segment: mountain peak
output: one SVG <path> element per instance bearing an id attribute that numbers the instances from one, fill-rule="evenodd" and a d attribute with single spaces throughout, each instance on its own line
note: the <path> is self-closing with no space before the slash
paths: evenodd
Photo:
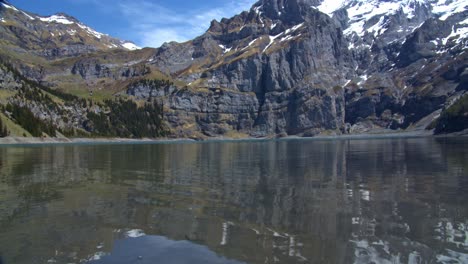
<path id="1" fill-rule="evenodd" d="M 54 16 L 59 16 L 71 21 L 75 23 L 80 23 L 80 21 L 76 18 L 68 14 L 61 12 L 54 14 Z"/>
<path id="2" fill-rule="evenodd" d="M 307 16 L 314 10 L 310 7 L 320 4 L 320 0 L 261 0 L 252 6 L 250 12 L 254 12 L 261 18 L 268 18 L 273 21 L 280 20 L 284 23 L 290 25 L 295 25 L 305 21 Z"/>
<path id="3" fill-rule="evenodd" d="M 30 13 L 22 10 L 9 3 L 5 0 L 0 0 L 0 6 L 4 11 L 0 20 L 0 27 L 4 25 L 14 25 L 15 28 L 5 28 L 0 34 L 2 39 L 20 47 L 28 49 L 37 48 L 36 52 L 42 56 L 53 59 L 57 57 L 72 56 L 79 54 L 111 49 L 118 48 L 118 49 L 135 50 L 140 48 L 131 42 L 113 38 L 105 34 L 99 32 L 81 22 L 76 18 L 65 13 L 58 13 L 48 16 L 43 16 Z M 27 40 L 40 40 L 36 43 L 49 43 L 43 46 L 35 44 L 35 41 L 28 42 Z M 19 36 L 17 28 L 21 28 L 21 33 Z"/>
<path id="4" fill-rule="evenodd" d="M 58 13 L 56 14 L 51 16 L 43 17 L 38 17 L 38 19 L 44 22 L 53 23 L 66 24 L 64 25 L 78 24 L 79 22 L 78 20 L 74 18 L 63 13 Z"/>
<path id="5" fill-rule="evenodd" d="M 17 10 L 12 4 L 5 0 L 0 0 L 1 5 L 0 7 L 3 7 L 15 10 Z"/>
<path id="6" fill-rule="evenodd" d="M 319 2 L 319 0 L 262 0 L 253 5 L 253 9 L 257 12 L 263 12 L 267 17 L 274 18 L 278 18 L 285 14 L 298 14 L 302 7 L 307 6 L 317 5 Z"/>

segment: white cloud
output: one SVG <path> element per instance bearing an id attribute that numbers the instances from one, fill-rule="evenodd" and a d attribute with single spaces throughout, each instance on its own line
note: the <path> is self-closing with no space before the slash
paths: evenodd
<path id="1" fill-rule="evenodd" d="M 133 36 L 135 37 L 134 41 L 141 46 L 158 47 L 165 42 L 174 41 L 182 42 L 193 38 L 201 34 L 208 29 L 211 20 L 215 19 L 219 20 L 224 17 L 230 17 L 245 10 L 249 9 L 256 0 L 241 0 L 237 1 L 231 0 L 220 7 L 211 7 L 201 8 L 197 10 L 190 10 L 182 12 L 177 12 L 155 3 L 144 0 L 136 0 L 132 1 L 121 1 L 118 6 L 123 16 L 130 24 L 131 29 L 134 31 Z"/>

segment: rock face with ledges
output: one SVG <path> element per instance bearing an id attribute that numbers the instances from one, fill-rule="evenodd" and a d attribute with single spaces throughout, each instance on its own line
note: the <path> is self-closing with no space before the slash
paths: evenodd
<path id="1" fill-rule="evenodd" d="M 250 11 L 220 22 L 214 21 L 207 33 L 191 42 L 181 44 L 171 43 L 163 45 L 155 59 L 155 63 L 164 71 L 168 71 L 185 81 L 198 84 L 188 86 L 198 89 L 218 89 L 225 94 L 239 94 L 226 101 L 215 93 L 209 95 L 207 102 L 214 103 L 213 107 L 201 107 L 197 100 L 187 101 L 184 108 L 168 104 L 173 112 L 184 111 L 184 115 L 192 116 L 202 133 L 209 135 L 219 134 L 219 129 L 211 130 L 216 124 L 206 126 L 206 122 L 219 122 L 211 117 L 221 112 L 231 121 L 222 124 L 229 130 L 238 130 L 254 136 L 263 136 L 281 134 L 307 134 L 312 135 L 328 130 L 342 131 L 344 124 L 344 95 L 342 91 L 334 92 L 352 76 L 356 65 L 347 46 L 347 42 L 340 29 L 330 17 L 310 7 L 309 1 L 263 1 L 254 5 Z M 239 107 L 244 104 L 238 101 L 232 107 L 231 100 L 243 100 L 251 104 L 248 115 Z M 177 92 L 168 97 L 180 97 Z M 173 98 L 170 102 L 178 102 L 180 98 Z M 226 103 L 229 107 L 223 109 L 222 105 Z"/>
<path id="2" fill-rule="evenodd" d="M 463 92 L 460 83 L 462 73 L 466 67 L 466 39 L 464 19 L 467 12 L 456 8 L 442 13 L 435 13 L 442 4 L 426 1 L 344 1 L 333 10 L 324 8 L 325 1 L 289 0 L 263 0 L 253 5 L 251 9 L 232 18 L 213 22 L 206 33 L 193 41 L 181 44 L 167 43 L 159 50 L 154 62 L 164 71 L 170 72 L 179 79 L 187 82 L 196 92 L 198 87 L 255 95 L 255 115 L 249 115 L 250 130 L 244 132 L 255 136 L 278 135 L 315 135 L 329 130 L 339 133 L 352 131 L 353 126 L 375 129 L 410 129 L 426 117 L 438 112 L 445 107 L 447 101 Z M 206 109 L 198 111 L 199 107 L 190 106 L 189 100 L 182 109 L 168 103 L 172 115 L 182 110 L 185 116 L 197 121 L 200 131 L 208 135 L 219 134 L 220 130 L 210 131 L 221 120 L 208 118 L 217 109 Z M 238 131 L 239 122 L 245 123 L 243 112 L 231 107 L 224 115 L 229 115 L 231 120 L 243 120 L 238 122 L 230 122 L 223 127 Z M 177 128 L 178 124 L 171 119 L 170 123 Z M 167 97 L 179 96 L 176 92 Z M 209 127 L 205 122 L 214 122 Z M 204 95 L 211 98 L 214 94 Z"/>

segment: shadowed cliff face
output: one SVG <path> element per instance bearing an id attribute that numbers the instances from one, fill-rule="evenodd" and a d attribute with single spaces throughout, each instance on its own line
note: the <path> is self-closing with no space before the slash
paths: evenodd
<path id="1" fill-rule="evenodd" d="M 186 43 L 166 43 L 158 49 L 146 49 L 130 52 L 101 46 L 108 40 L 102 36 L 101 41 L 74 18 L 63 16 L 73 24 L 47 23 L 38 18 L 32 21 L 23 13 L 0 6 L 6 22 L 1 22 L 0 33 L 5 35 L 5 39 L 21 48 L 21 52 L 35 54 L 30 58 L 12 59 L 11 54 L 3 54 L 23 75 L 47 86 L 64 90 L 106 92 L 109 98 L 126 94 L 137 100 L 155 100 L 164 104 L 164 119 L 172 135 L 185 137 L 228 136 L 232 137 L 334 134 L 400 130 L 419 130 L 427 127 L 436 120 L 441 113 L 466 93 L 467 50 L 467 12 L 459 0 L 444 4 L 434 1 L 343 1 L 342 5 L 332 5 L 325 0 L 263 0 L 254 4 L 251 9 L 233 17 L 212 22 L 206 33 Z M 56 51 L 52 51 L 30 29 L 36 21 L 42 30 L 74 30 L 76 26 L 83 30 L 61 39 L 52 39 Z M 161 88 L 138 80 L 171 79 L 173 84 Z M 77 35 L 88 34 L 90 38 L 83 38 L 79 48 L 70 44 Z M 76 114 L 73 118 L 81 122 L 72 124 L 81 129 L 87 118 Z M 7 45 L 5 50 L 17 53 L 17 49 Z M 101 52 L 91 54 L 88 46 Z"/>

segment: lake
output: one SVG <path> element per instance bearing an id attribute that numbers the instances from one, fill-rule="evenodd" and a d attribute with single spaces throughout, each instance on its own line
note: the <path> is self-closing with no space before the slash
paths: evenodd
<path id="1" fill-rule="evenodd" d="M 412 263 L 468 263 L 468 138 L 400 138 L 396 139 L 340 140 L 298 140 L 157 144 L 15 146 L 0 148 L 0 264 L 45 263 L 142 263 Z"/>

